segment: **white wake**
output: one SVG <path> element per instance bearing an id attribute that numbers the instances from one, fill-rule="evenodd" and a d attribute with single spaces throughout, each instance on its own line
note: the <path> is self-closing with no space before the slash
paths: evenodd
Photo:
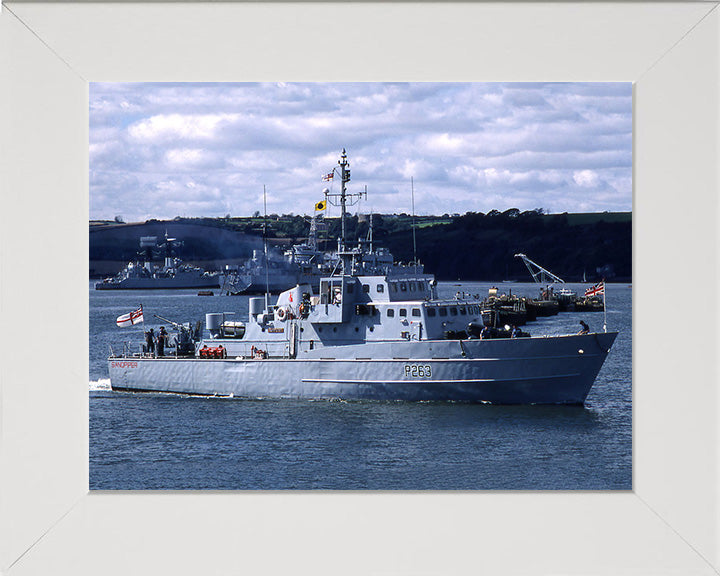
<path id="1" fill-rule="evenodd" d="M 111 391 L 110 379 L 108 378 L 106 379 L 100 379 L 96 381 L 89 381 L 89 391 Z"/>

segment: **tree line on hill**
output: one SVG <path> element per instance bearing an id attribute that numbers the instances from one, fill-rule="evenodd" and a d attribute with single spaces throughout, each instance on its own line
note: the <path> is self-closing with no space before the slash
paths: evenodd
<path id="1" fill-rule="evenodd" d="M 463 215 L 421 216 L 376 214 L 372 215 L 372 235 L 375 243 L 387 247 L 398 261 L 413 261 L 415 244 L 417 259 L 425 265 L 425 270 L 441 280 L 508 280 L 531 281 L 529 272 L 515 254 L 522 253 L 567 281 L 580 281 L 584 275 L 589 282 L 601 279 L 631 282 L 632 273 L 632 213 L 544 214 L 542 210 L 524 211 L 512 209 L 502 212 L 493 210 L 487 213 L 469 212 Z M 226 218 L 177 218 L 168 222 L 152 220 L 143 224 L 125 225 L 109 222 L 107 226 L 91 226 L 90 245 L 91 268 L 93 260 L 131 260 L 136 253 L 139 237 L 148 229 L 159 236 L 162 229 L 171 228 L 172 234 L 184 240 L 182 258 L 212 261 L 227 256 L 246 256 L 251 252 L 249 245 L 256 247 L 266 222 L 266 234 L 271 245 L 286 246 L 304 241 L 309 234 L 309 218 L 296 215 L 269 215 L 267 221 L 257 214 L 252 217 Z M 369 234 L 370 217 L 351 215 L 346 218 L 346 236 L 349 246 Z M 325 218 L 324 247 L 333 250 L 340 232 L 339 218 Z"/>

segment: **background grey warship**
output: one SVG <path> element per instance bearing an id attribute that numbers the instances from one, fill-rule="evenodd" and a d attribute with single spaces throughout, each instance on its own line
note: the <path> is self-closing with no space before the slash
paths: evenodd
<path id="1" fill-rule="evenodd" d="M 95 290 L 137 290 L 160 289 L 215 288 L 220 286 L 221 280 L 219 275 L 207 272 L 198 267 L 185 264 L 176 256 L 176 249 L 182 245 L 182 241 L 169 237 L 166 231 L 164 243 L 159 243 L 156 236 L 140 237 L 140 249 L 134 261 L 130 262 L 115 276 L 106 278 L 102 281 L 95 284 Z M 153 264 L 154 257 L 159 253 L 164 256 L 163 266 Z"/>
<path id="2" fill-rule="evenodd" d="M 612 332 L 559 336 L 485 338 L 479 303 L 457 297 L 451 300 L 438 300 L 433 276 L 411 266 L 381 274 L 371 267 L 366 273 L 363 248 L 348 249 L 345 236 L 346 205 L 361 194 L 349 194 L 345 188 L 351 177 L 344 149 L 338 167 L 342 187 L 338 194 L 326 193 L 326 200 L 341 207 L 342 232 L 337 255 L 341 264 L 334 274 L 322 279 L 317 293 L 307 283 L 282 292 L 272 306 L 268 296 L 251 298 L 246 322 L 226 313 L 206 314 L 207 337 L 203 337 L 202 323 L 178 325 L 174 355 L 156 358 L 147 353 L 126 351 L 108 358 L 111 387 L 116 390 L 151 391 L 252 398 L 371 399 L 388 400 L 485 402 L 503 404 L 583 404 L 618 333 Z"/>

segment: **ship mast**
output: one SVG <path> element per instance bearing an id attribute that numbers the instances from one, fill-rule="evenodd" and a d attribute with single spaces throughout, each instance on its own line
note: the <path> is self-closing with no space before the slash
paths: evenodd
<path id="1" fill-rule="evenodd" d="M 347 198 L 346 185 L 350 180 L 350 175 L 349 164 L 347 161 L 347 155 L 344 148 L 340 159 L 338 162 L 341 172 L 341 191 L 340 195 L 341 211 L 341 246 L 343 253 L 346 249 L 346 200 Z"/>
<path id="2" fill-rule="evenodd" d="M 369 248 L 370 253 L 374 253 L 373 246 L 373 214 L 372 211 L 369 215 L 369 227 L 367 237 Z"/>
<path id="3" fill-rule="evenodd" d="M 350 166 L 347 160 L 347 153 L 343 147 L 341 158 L 338 162 L 340 172 L 341 188 L 339 193 L 335 193 L 328 191 L 325 192 L 326 196 L 328 202 L 335 206 L 340 206 L 341 210 L 341 236 L 338 241 L 338 254 L 342 260 L 344 273 L 348 273 L 349 269 L 346 260 L 353 255 L 347 250 L 346 225 L 346 218 L 347 206 L 351 206 L 357 204 L 362 197 L 367 197 L 367 192 L 352 193 L 348 193 L 346 185 L 350 180 Z M 339 168 L 335 167 L 333 173 Z"/>

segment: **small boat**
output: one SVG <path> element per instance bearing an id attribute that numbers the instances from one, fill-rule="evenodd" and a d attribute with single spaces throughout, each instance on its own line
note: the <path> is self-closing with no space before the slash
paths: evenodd
<path id="1" fill-rule="evenodd" d="M 498 294 L 497 288 L 491 288 L 487 299 L 482 303 L 481 308 L 482 319 L 484 325 L 493 327 L 514 326 L 520 326 L 525 324 L 528 320 L 528 313 L 526 307 L 526 299 L 510 294 Z"/>
<path id="2" fill-rule="evenodd" d="M 535 317 L 547 317 L 557 315 L 560 310 L 560 306 L 556 300 L 536 299 L 528 299 L 526 303 L 526 308 L 534 313 Z"/>
<path id="3" fill-rule="evenodd" d="M 552 296 L 558 303 L 560 311 L 566 311 L 573 310 L 578 297 L 576 291 L 567 288 L 563 288 L 558 291 L 553 291 Z"/>
<path id="4" fill-rule="evenodd" d="M 595 296 L 590 296 L 582 299 L 578 299 L 574 304 L 574 310 L 578 312 L 600 312 L 605 310 L 603 299 L 599 297 Z"/>

